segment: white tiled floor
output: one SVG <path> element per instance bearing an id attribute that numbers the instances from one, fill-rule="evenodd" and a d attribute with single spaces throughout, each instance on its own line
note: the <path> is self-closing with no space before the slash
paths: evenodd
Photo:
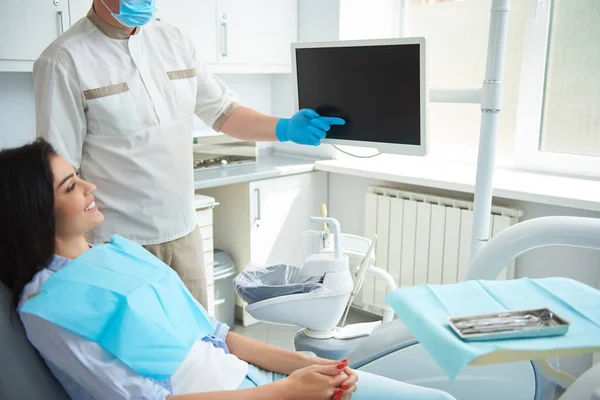
<path id="1" fill-rule="evenodd" d="M 293 340 L 295 333 L 301 328 L 294 326 L 289 326 L 273 325 L 261 323 L 247 327 L 240 326 L 239 321 L 237 321 L 233 331 L 248 337 L 276 346 L 288 349 L 293 351 Z M 347 323 L 355 323 L 375 321 L 381 319 L 380 317 L 376 317 L 356 310 L 350 310 Z"/>

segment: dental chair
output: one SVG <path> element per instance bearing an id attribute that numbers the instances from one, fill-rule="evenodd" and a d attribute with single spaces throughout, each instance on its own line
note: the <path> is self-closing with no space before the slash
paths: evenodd
<path id="1" fill-rule="evenodd" d="M 19 317 L 14 308 L 11 291 L 0 282 L 0 400 L 36 400 L 40 399 L 55 400 L 68 400 L 68 397 L 60 385 L 55 379 L 36 350 L 30 343 L 27 338 Z"/>
<path id="2" fill-rule="evenodd" d="M 353 367 L 401 381 L 448 390 L 452 385 L 466 385 L 470 392 L 469 397 L 456 396 L 457 399 L 482 398 L 481 393 L 489 393 L 490 377 L 494 386 L 501 387 L 512 386 L 506 393 L 511 395 L 505 398 L 522 399 L 523 392 L 532 393 L 537 390 L 541 393 L 547 390 L 552 385 L 536 373 L 534 365 L 529 363 L 512 368 L 508 367 L 472 367 L 454 383 L 446 378 L 442 370 L 437 367 L 433 361 L 408 332 L 400 321 L 396 320 L 382 325 L 371 336 L 347 341 L 339 340 L 345 350 L 350 345 L 355 348 L 350 354 Z M 67 400 L 68 396 L 50 372 L 34 347 L 29 343 L 19 317 L 14 309 L 10 291 L 0 282 L 0 400 L 36 400 L 40 399 L 55 400 Z M 336 349 L 332 346 L 322 350 L 332 356 Z M 514 385 L 511 379 L 516 376 L 521 376 L 519 385 Z M 546 399 L 531 395 L 528 399 Z M 333 346 L 333 341 L 327 340 L 328 344 Z M 340 350 L 339 355 L 348 351 Z"/>
<path id="3" fill-rule="evenodd" d="M 600 364 L 594 366 L 577 379 L 557 371 L 558 364 L 555 359 L 544 361 L 525 361 L 507 364 L 465 367 L 455 380 L 450 380 L 399 319 L 379 325 L 370 335 L 347 340 L 332 337 L 319 339 L 305 335 L 305 329 L 299 331 L 294 340 L 296 350 L 313 353 L 322 357 L 337 359 L 349 357 L 353 368 L 409 383 L 444 390 L 460 400 L 500 399 L 523 400 L 555 400 L 560 387 L 566 390 L 559 400 L 600 400 Z M 29 341 L 12 302 L 10 290 L 0 282 L 0 400 L 35 400 L 39 399 L 64 400 L 68 397 Z M 528 221 L 501 232 L 473 262 L 468 274 L 469 279 L 492 279 L 511 260 L 529 249 L 551 245 L 566 245 L 600 249 L 600 220 L 564 217 L 553 217 Z M 280 311 L 289 305 L 298 309 L 298 301 L 311 293 L 301 293 L 257 302 L 253 309 L 266 319 L 283 319 L 301 315 Z M 328 298 L 336 296 L 349 299 L 350 293 L 337 284 L 338 293 L 319 292 L 316 298 L 324 299 L 331 305 L 337 302 Z M 326 256 L 319 256 L 314 261 L 327 267 Z M 340 318 L 342 311 L 330 314 L 330 319 Z M 342 236 L 338 225 L 335 237 Z M 337 260 L 331 266 L 338 268 Z M 320 329 L 315 325 L 313 332 Z"/>

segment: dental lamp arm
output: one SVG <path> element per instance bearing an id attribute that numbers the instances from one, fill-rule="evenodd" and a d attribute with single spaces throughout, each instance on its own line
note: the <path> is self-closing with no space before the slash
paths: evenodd
<path id="1" fill-rule="evenodd" d="M 541 247 L 562 245 L 567 246 L 600 249 L 600 219 L 576 217 L 542 217 L 518 223 L 504 230 L 483 246 L 473 259 L 466 275 L 466 280 L 474 280 L 479 279 L 494 280 L 504 267 L 512 260 L 529 250 Z"/>

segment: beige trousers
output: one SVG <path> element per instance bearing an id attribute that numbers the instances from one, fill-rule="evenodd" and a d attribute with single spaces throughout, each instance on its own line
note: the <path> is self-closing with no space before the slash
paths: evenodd
<path id="1" fill-rule="evenodd" d="M 195 298 L 205 309 L 208 307 L 207 288 L 206 270 L 205 270 L 203 249 L 200 228 L 196 227 L 191 233 L 181 238 L 168 242 L 152 245 L 143 246 L 150 252 L 172 268 L 180 277 Z"/>

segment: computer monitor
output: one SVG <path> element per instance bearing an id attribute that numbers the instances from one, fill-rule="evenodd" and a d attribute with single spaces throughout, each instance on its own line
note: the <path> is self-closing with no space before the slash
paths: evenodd
<path id="1" fill-rule="evenodd" d="M 372 147 L 383 153 L 422 155 L 427 154 L 427 115 L 428 93 L 426 73 L 425 38 L 395 38 L 395 39 L 298 43 L 292 44 L 292 60 L 296 109 L 309 108 L 316 110 L 321 116 L 336 116 L 346 119 L 346 126 L 332 126 L 323 143 Z"/>

